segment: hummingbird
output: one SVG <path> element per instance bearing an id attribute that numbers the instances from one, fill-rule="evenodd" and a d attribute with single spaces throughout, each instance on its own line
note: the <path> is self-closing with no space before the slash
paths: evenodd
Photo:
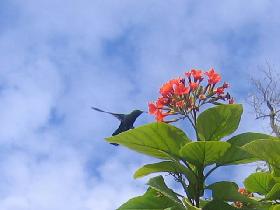
<path id="1" fill-rule="evenodd" d="M 136 120 L 144 111 L 138 110 L 134 110 L 128 114 L 123 114 L 108 112 L 95 107 L 91 107 L 92 109 L 96 111 L 105 113 L 110 114 L 117 118 L 120 122 L 120 124 L 118 128 L 117 128 L 112 135 L 113 136 L 126 131 L 130 129 L 133 129 L 134 127 L 133 125 Z M 113 145 L 118 146 L 118 144 L 114 143 L 110 143 Z"/>

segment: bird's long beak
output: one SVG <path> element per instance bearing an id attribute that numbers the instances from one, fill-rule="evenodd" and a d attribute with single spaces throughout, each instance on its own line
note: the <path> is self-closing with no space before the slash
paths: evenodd
<path id="1" fill-rule="evenodd" d="M 148 114 L 148 112 L 146 111 L 141 111 L 144 113 Z"/>

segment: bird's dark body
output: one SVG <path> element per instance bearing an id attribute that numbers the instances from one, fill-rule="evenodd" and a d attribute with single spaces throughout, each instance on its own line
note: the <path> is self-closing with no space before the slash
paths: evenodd
<path id="1" fill-rule="evenodd" d="M 127 114 L 120 114 L 109 112 L 104 111 L 98 108 L 93 107 L 91 108 L 97 111 L 107 113 L 112 115 L 121 121 L 121 122 L 117 130 L 116 129 L 112 135 L 112 136 L 117 135 L 120 133 L 124 132 L 130 129 L 132 129 L 134 128 L 133 125 L 136 120 L 143 112 L 144 111 L 138 110 L 133 110 L 131 113 Z M 114 143 L 110 143 L 116 146 L 118 146 L 118 144 Z"/>

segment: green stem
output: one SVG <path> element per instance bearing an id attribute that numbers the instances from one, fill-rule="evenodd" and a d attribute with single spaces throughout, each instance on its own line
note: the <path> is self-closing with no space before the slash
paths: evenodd
<path id="1" fill-rule="evenodd" d="M 198 177 L 198 176 L 189 165 L 185 160 L 181 160 L 184 164 L 192 173 L 197 179 Z"/>
<path id="2" fill-rule="evenodd" d="M 195 131 L 196 129 L 195 125 L 191 119 L 187 114 L 186 116 L 187 118 L 191 124 L 194 129 Z"/>
<path id="3" fill-rule="evenodd" d="M 212 168 L 212 169 L 207 172 L 204 178 L 204 180 L 215 170 L 219 167 L 221 166 L 216 165 L 216 166 Z"/>
<path id="4" fill-rule="evenodd" d="M 198 207 L 199 209 L 200 205 L 200 186 L 203 186 L 204 181 L 203 172 L 203 171 L 199 169 L 198 172 L 197 182 L 196 185 L 197 183 L 196 188 L 196 194 L 195 199 L 196 207 Z"/>
<path id="5" fill-rule="evenodd" d="M 197 111 L 193 110 L 193 114 L 194 126 L 195 131 L 197 140 L 198 142 L 200 140 L 199 137 L 197 129 L 197 117 L 196 112 Z"/>
<path id="6" fill-rule="evenodd" d="M 179 181 L 181 184 L 183 188 L 188 199 L 193 206 L 193 202 L 189 196 L 189 195 L 188 191 L 187 186 L 182 176 L 182 174 L 180 174 L 179 177 Z"/>

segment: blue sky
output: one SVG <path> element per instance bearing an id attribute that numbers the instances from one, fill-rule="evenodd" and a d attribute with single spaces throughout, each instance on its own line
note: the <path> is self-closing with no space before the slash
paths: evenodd
<path id="1" fill-rule="evenodd" d="M 93 105 L 112 111 L 125 113 L 134 108 L 146 109 L 147 102 L 155 99 L 160 85 L 171 77 L 182 75 L 188 68 L 198 68 L 207 69 L 213 66 L 231 85 L 231 91 L 237 101 L 243 103 L 249 92 L 249 75 L 259 75 L 258 66 L 269 60 L 278 70 L 280 63 L 280 27 L 279 1 L 267 0 L 192 1 L 188 0 L 122 0 L 118 1 L 90 0 L 63 0 L 59 1 L 47 0 L 1 0 L 0 5 L 0 178 L 0 209 L 7 210 L 113 210 L 129 198 L 144 192 L 146 179 L 132 180 L 133 170 L 152 160 L 119 147 L 115 148 L 102 140 L 111 134 L 118 125 L 117 121 L 108 116 L 94 112 L 89 108 Z M 250 108 L 246 104 L 240 131 L 254 131 L 269 132 L 265 122 L 255 120 Z M 241 183 L 254 166 L 237 166 L 229 174 L 226 168 L 220 170 L 215 174 L 222 179 L 234 180 Z M 152 117 L 143 115 L 135 124 L 139 125 L 153 121 Z"/>

